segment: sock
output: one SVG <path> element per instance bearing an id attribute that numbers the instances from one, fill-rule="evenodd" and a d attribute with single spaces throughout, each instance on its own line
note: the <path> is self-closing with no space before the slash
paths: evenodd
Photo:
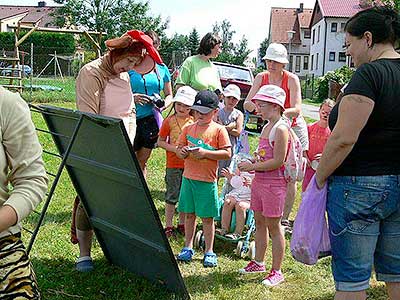
<path id="1" fill-rule="evenodd" d="M 264 262 L 260 262 L 254 261 L 257 265 L 262 266 L 264 265 Z"/>

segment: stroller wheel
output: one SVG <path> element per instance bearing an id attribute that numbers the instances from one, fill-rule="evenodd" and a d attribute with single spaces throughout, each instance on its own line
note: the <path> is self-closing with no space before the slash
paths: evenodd
<path id="1" fill-rule="evenodd" d="M 251 241 L 249 246 L 249 250 L 247 254 L 250 259 L 250 260 L 254 260 L 255 258 L 255 241 Z"/>
<path id="2" fill-rule="evenodd" d="M 238 240 L 237 246 L 235 252 L 236 255 L 240 257 L 242 257 L 243 242 L 241 239 L 239 242 Z"/>
<path id="3" fill-rule="evenodd" d="M 197 249 L 199 249 L 203 247 L 204 241 L 203 232 L 204 231 L 200 230 L 196 233 L 194 240 L 194 247 Z"/>

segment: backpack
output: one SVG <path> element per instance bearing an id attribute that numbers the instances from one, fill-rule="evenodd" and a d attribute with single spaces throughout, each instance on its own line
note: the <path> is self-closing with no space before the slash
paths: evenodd
<path id="1" fill-rule="evenodd" d="M 303 152 L 301 143 L 299 139 L 293 130 L 290 126 L 289 120 L 284 119 L 282 118 L 273 126 L 270 132 L 269 136 L 269 140 L 271 147 L 274 140 L 276 129 L 279 125 L 283 125 L 288 128 L 289 136 L 288 152 L 284 164 L 284 176 L 287 182 L 302 181 L 304 177 L 306 166 L 306 160 L 303 156 Z"/>

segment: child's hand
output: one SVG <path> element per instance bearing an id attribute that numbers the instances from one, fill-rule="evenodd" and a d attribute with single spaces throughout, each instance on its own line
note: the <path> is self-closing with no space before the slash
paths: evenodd
<path id="1" fill-rule="evenodd" d="M 182 146 L 184 147 L 179 147 L 176 149 L 176 153 L 182 157 L 186 158 L 189 154 L 189 146 Z"/>
<path id="2" fill-rule="evenodd" d="M 197 149 L 190 150 L 190 152 L 193 156 L 193 157 L 197 159 L 201 159 L 205 158 L 206 152 L 206 150 L 202 148 L 198 147 L 200 148 L 195 148 Z"/>
<path id="3" fill-rule="evenodd" d="M 247 162 L 242 162 L 238 164 L 238 167 L 240 171 L 248 171 L 246 172 L 252 171 L 254 170 L 254 166 L 253 163 Z"/>
<path id="4" fill-rule="evenodd" d="M 232 176 L 232 173 L 228 170 L 230 169 L 224 168 L 221 170 L 221 174 L 224 178 L 225 177 L 230 180 Z"/>
<path id="5" fill-rule="evenodd" d="M 243 180 L 243 185 L 247 187 L 250 187 L 252 182 L 252 179 L 248 177 L 244 177 Z"/>

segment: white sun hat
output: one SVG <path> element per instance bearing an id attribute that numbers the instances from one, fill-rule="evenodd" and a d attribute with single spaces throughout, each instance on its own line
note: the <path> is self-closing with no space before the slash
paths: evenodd
<path id="1" fill-rule="evenodd" d="M 188 106 L 193 106 L 197 92 L 197 91 L 192 88 L 189 86 L 181 86 L 177 91 L 172 101 L 173 102 L 178 102 L 184 104 Z"/>
<path id="2" fill-rule="evenodd" d="M 238 100 L 240 100 L 241 92 L 240 88 L 237 85 L 233 84 L 229 84 L 229 85 L 225 87 L 223 91 L 223 95 L 226 97 L 230 97 L 231 96 Z"/>
<path id="3" fill-rule="evenodd" d="M 267 49 L 265 56 L 261 59 L 266 60 L 270 60 L 285 64 L 289 63 L 287 56 L 288 56 L 286 47 L 281 44 L 277 43 L 271 43 Z"/>

